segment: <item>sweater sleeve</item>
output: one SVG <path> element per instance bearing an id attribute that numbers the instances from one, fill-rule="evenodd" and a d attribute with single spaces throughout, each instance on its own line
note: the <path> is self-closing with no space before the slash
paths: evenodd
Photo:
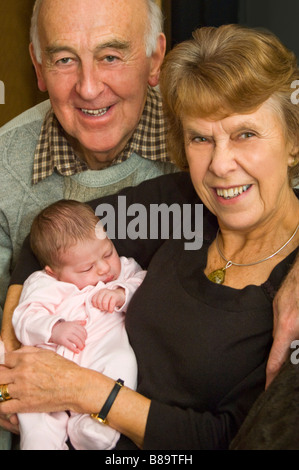
<path id="1" fill-rule="evenodd" d="M 180 207 L 184 204 L 190 203 L 194 203 L 197 199 L 189 174 L 182 172 L 162 176 L 146 181 L 135 187 L 126 188 L 117 194 L 90 201 L 89 203 L 98 215 L 109 205 L 114 209 L 115 221 L 116 226 L 114 243 L 119 255 L 133 258 L 140 264 L 143 269 L 146 269 L 153 255 L 163 243 L 166 239 L 161 233 L 161 225 L 153 237 L 150 233 L 151 219 L 153 213 L 152 209 L 157 210 L 159 205 L 163 204 L 169 207 L 174 204 Z M 24 243 L 17 263 L 11 277 L 10 284 L 23 284 L 27 277 L 33 272 L 41 268 L 40 267 L 30 248 L 28 237 Z M 125 235 L 119 233 L 118 226 L 119 219 L 126 226 L 122 228 L 122 232 L 136 217 L 136 215 L 128 215 L 128 207 L 134 207 L 138 213 L 138 208 L 142 210 L 146 215 L 145 225 L 148 229 L 147 233 L 144 237 L 134 238 L 126 231 Z"/>
<path id="2" fill-rule="evenodd" d="M 5 301 L 5 294 L 6 294 L 10 276 L 10 267 L 12 255 L 12 245 L 11 240 L 9 234 L 9 230 L 8 226 L 7 221 L 1 210 L 0 213 L 0 320 L 2 317 L 3 308 Z"/>

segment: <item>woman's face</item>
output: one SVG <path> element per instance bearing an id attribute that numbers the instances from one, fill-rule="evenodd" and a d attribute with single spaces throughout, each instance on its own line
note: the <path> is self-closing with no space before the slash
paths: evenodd
<path id="1" fill-rule="evenodd" d="M 243 230 L 251 229 L 284 210 L 284 206 L 291 192 L 288 180 L 288 165 L 293 164 L 292 147 L 286 140 L 283 126 L 278 114 L 271 106 L 271 102 L 267 101 L 256 111 L 250 114 L 236 114 L 217 121 L 206 119 L 185 117 L 182 121 L 184 132 L 185 148 L 191 176 L 195 188 L 203 203 L 217 216 L 221 227 Z"/>

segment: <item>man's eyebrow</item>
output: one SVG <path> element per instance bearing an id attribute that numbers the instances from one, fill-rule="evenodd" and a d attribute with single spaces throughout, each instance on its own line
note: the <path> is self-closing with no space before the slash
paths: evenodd
<path id="1" fill-rule="evenodd" d="M 72 53 L 72 54 L 76 55 L 76 51 L 72 48 L 67 46 L 47 46 L 45 49 L 45 51 L 46 55 L 50 57 L 53 56 L 53 55 L 63 51 Z"/>
<path id="2" fill-rule="evenodd" d="M 99 52 L 105 49 L 109 49 L 128 50 L 130 47 L 130 43 L 129 41 L 125 41 L 114 39 L 112 39 L 100 44 L 95 48 L 95 52 Z"/>
<path id="3" fill-rule="evenodd" d="M 100 52 L 103 50 L 107 49 L 128 50 L 130 47 L 130 42 L 126 41 L 116 40 L 110 40 L 103 43 L 99 44 L 95 47 L 95 53 Z M 77 54 L 76 50 L 71 47 L 63 45 L 59 46 L 52 45 L 45 47 L 45 52 L 47 56 L 51 57 L 55 54 L 62 52 L 62 51 L 69 52 L 75 55 Z"/>

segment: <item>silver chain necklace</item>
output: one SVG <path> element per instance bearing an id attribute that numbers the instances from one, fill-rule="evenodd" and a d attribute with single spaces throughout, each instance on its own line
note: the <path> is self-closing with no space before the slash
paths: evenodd
<path id="1" fill-rule="evenodd" d="M 236 266 L 250 266 L 258 264 L 268 260 L 272 258 L 276 255 L 288 245 L 295 236 L 299 228 L 299 223 L 294 232 L 290 238 L 286 241 L 284 245 L 279 248 L 276 252 L 265 258 L 252 263 L 242 264 L 236 263 L 230 260 L 227 260 L 224 255 L 220 249 L 218 241 L 220 229 L 218 229 L 216 237 L 216 245 L 218 252 L 227 264 L 223 267 L 213 271 L 208 275 L 208 279 L 217 284 L 223 284 L 225 279 L 225 271 L 233 265 Z"/>

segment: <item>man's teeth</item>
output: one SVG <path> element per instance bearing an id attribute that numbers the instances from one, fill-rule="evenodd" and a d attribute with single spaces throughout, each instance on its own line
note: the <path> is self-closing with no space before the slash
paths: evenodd
<path id="1" fill-rule="evenodd" d="M 107 108 L 96 109 L 98 110 L 89 109 L 85 109 L 81 108 L 81 111 L 86 114 L 89 115 L 97 116 L 101 116 L 105 114 L 108 111 L 109 107 L 105 107 Z"/>
<path id="2" fill-rule="evenodd" d="M 238 196 L 244 192 L 248 190 L 251 185 L 242 185 L 244 186 L 239 186 L 234 188 L 224 189 L 216 189 L 217 193 L 217 195 L 222 197 L 225 199 L 230 199 Z"/>

